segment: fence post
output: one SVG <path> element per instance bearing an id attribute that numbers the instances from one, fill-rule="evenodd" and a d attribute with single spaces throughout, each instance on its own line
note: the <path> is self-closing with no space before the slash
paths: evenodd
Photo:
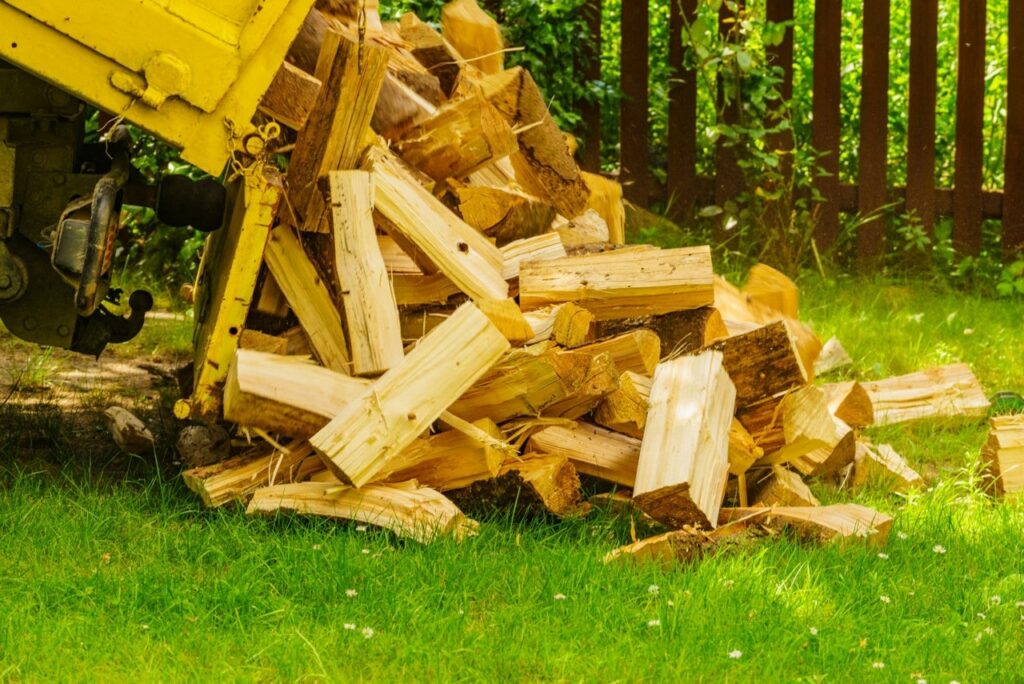
<path id="1" fill-rule="evenodd" d="M 907 177 L 906 200 L 907 211 L 918 219 L 929 238 L 933 237 L 935 217 L 935 161 L 937 65 L 938 0 L 911 0 L 911 30 L 907 146 Z"/>
<path id="2" fill-rule="evenodd" d="M 1008 36 L 1009 50 L 1007 84 L 1008 89 L 1007 110 L 1007 131 L 1005 157 L 1005 174 L 1003 208 L 1003 250 L 1004 260 L 1009 261 L 1024 254 L 1024 4 L 1018 0 L 1011 0 L 1009 7 L 1009 29 Z"/>
<path id="3" fill-rule="evenodd" d="M 875 0 L 865 0 L 863 7 L 863 38 L 861 103 L 858 182 L 859 186 L 858 211 L 863 218 L 878 213 L 888 202 L 887 158 L 890 14 L 889 3 Z M 883 256 L 886 219 L 883 214 L 859 225 L 857 237 L 858 259 L 862 266 L 873 265 Z"/>
<path id="4" fill-rule="evenodd" d="M 839 236 L 839 171 L 841 50 L 842 0 L 815 0 L 813 68 L 813 114 L 812 143 L 814 148 L 823 153 L 820 164 L 829 175 L 819 178 L 816 184 L 819 191 L 825 199 L 819 209 L 815 238 L 820 249 L 830 249 Z"/>
<path id="5" fill-rule="evenodd" d="M 587 0 L 581 9 L 586 22 L 588 35 L 582 50 L 580 62 L 576 66 L 576 72 L 587 85 L 588 90 L 593 83 L 601 80 L 602 32 L 601 28 L 602 12 L 602 0 Z M 580 122 L 576 132 L 582 139 L 580 158 L 581 165 L 586 171 L 599 172 L 601 165 L 601 101 L 591 93 L 579 103 Z"/>
<path id="6" fill-rule="evenodd" d="M 743 191 L 743 174 L 738 164 L 735 148 L 727 143 L 721 135 L 716 143 L 715 204 L 722 208 L 725 203 L 732 200 Z M 727 125 L 738 123 L 741 115 L 741 104 L 738 93 L 726 94 L 723 80 L 719 77 L 718 88 L 718 107 L 722 122 Z M 719 33 L 724 36 L 733 30 L 738 16 L 723 2 L 719 12 Z M 724 222 L 720 222 L 718 238 L 723 241 L 728 237 L 724 232 Z M 741 10 L 745 3 L 740 0 L 736 4 Z"/>
<path id="7" fill-rule="evenodd" d="M 971 255 L 980 254 L 982 239 L 982 196 L 984 140 L 983 136 L 985 80 L 986 0 L 961 1 L 959 11 L 959 41 L 958 54 L 955 173 L 953 206 L 954 212 L 953 245 L 958 252 Z"/>
<path id="8" fill-rule="evenodd" d="M 648 0 L 628 0 L 622 3 L 621 14 L 621 84 L 622 98 L 620 108 L 620 162 L 625 198 L 643 207 L 648 205 L 651 187 L 649 166 L 648 111 L 649 106 L 648 83 L 649 21 Z"/>
<path id="9" fill-rule="evenodd" d="M 667 193 L 670 219 L 678 220 L 692 216 L 697 190 L 696 164 L 697 160 L 697 73 L 684 67 L 685 50 L 682 40 L 683 30 L 696 18 L 697 0 L 670 0 L 669 53 L 669 63 L 672 80 L 669 87 Z"/>

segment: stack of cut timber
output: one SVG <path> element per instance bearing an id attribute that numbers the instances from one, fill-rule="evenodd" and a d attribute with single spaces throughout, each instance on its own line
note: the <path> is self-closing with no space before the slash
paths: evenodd
<path id="1" fill-rule="evenodd" d="M 301 42 L 262 103 L 261 114 L 289 127 L 290 162 L 246 325 L 232 340 L 237 347 L 222 392 L 222 415 L 249 447 L 228 459 L 185 472 L 185 481 L 210 507 L 244 501 L 253 515 L 286 511 L 366 522 L 425 543 L 447 533 L 461 538 L 477 529 L 466 513 L 527 506 L 552 516 L 582 515 L 581 476 L 646 520 L 678 531 L 616 555 L 640 558 L 728 537 L 739 520 L 750 530 L 791 526 L 820 539 L 885 536 L 887 516 L 856 506 L 820 507 L 807 481 L 853 469 L 855 484 L 890 478 L 903 488 L 921 480 L 891 449 L 858 444 L 858 431 L 874 422 L 922 416 L 941 396 L 941 414 L 976 411 L 981 406 L 966 369 L 873 384 L 814 384 L 815 373 L 844 365 L 840 360 L 816 364 L 822 344 L 798 316 L 799 290 L 784 274 L 759 264 L 742 290 L 714 275 L 709 247 L 624 246 L 622 188 L 613 180 L 581 173 L 535 82 L 523 68 L 504 68 L 500 27 L 472 0 L 455 0 L 444 8 L 440 32 L 410 14 L 391 25 L 370 15 L 363 46 L 352 17 L 311 14 Z M 992 458 L 1006 464 L 1013 453 L 1001 450 Z"/>

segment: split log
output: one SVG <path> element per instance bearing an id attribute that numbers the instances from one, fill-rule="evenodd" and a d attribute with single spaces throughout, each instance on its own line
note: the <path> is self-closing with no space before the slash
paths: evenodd
<path id="1" fill-rule="evenodd" d="M 354 375 L 377 376 L 400 362 L 404 355 L 399 320 L 395 298 L 378 246 L 373 218 L 373 183 L 370 174 L 363 171 L 332 171 L 329 175 L 327 193 L 331 208 L 330 215 L 335 248 L 336 272 L 346 320 Z"/>
<path id="2" fill-rule="evenodd" d="M 852 366 L 853 360 L 849 355 L 837 338 L 833 336 L 826 341 L 823 346 L 819 356 L 815 361 L 814 367 L 816 376 L 820 376 L 835 370 Z"/>
<path id="3" fill-rule="evenodd" d="M 990 405 L 979 382 L 966 364 L 954 364 L 874 382 L 863 383 L 874 408 L 875 425 L 887 425 L 925 419 L 939 419 L 967 421 L 974 421 L 987 415 Z"/>
<path id="4" fill-rule="evenodd" d="M 874 448 L 858 441 L 853 468 L 852 485 L 855 489 L 871 483 L 893 491 L 905 492 L 911 489 L 925 486 L 923 480 L 890 445 L 882 444 Z"/>
<path id="5" fill-rule="evenodd" d="M 552 403 L 544 408 L 543 415 L 549 417 L 560 417 L 570 419 L 577 419 L 591 412 L 606 397 L 619 387 L 619 373 L 613 355 L 607 351 L 582 357 L 575 352 L 562 352 L 578 359 L 589 361 L 586 372 L 581 382 L 565 399 Z"/>
<path id="6" fill-rule="evenodd" d="M 560 237 L 557 233 L 549 233 L 514 241 L 507 244 L 500 250 L 503 258 L 502 277 L 506 280 L 515 280 L 519 278 L 520 271 L 522 264 L 530 262 L 538 262 L 567 257 L 565 249 Z"/>
<path id="7" fill-rule="evenodd" d="M 521 264 L 519 282 L 521 307 L 527 310 L 554 303 L 575 302 L 590 310 L 598 320 L 661 314 L 704 306 L 712 302 L 713 296 L 711 256 L 708 247 L 663 250 L 619 251 Z"/>
<path id="8" fill-rule="evenodd" d="M 433 116 L 403 132 L 402 139 L 395 144 L 395 149 L 405 161 L 437 182 L 442 182 L 450 178 L 461 179 L 487 165 L 510 154 L 517 149 L 517 139 L 505 118 L 487 101 L 480 96 L 462 98 L 443 105 Z"/>
<path id="9" fill-rule="evenodd" d="M 479 84 L 484 94 L 518 133 L 519 151 L 511 157 L 518 183 L 528 192 L 552 204 L 563 216 L 574 218 L 586 210 L 589 199 L 589 191 L 559 129 L 549 113 L 544 96 L 529 73 L 519 66 L 487 77 Z"/>
<path id="10" fill-rule="evenodd" d="M 533 330 L 516 303 L 512 298 L 503 300 L 481 300 L 476 303 L 478 307 L 502 333 L 512 345 L 519 346 L 528 342 L 534 335 Z"/>
<path id="11" fill-rule="evenodd" d="M 597 408 L 593 416 L 597 423 L 617 432 L 639 438 L 643 436 L 649 404 L 649 400 L 652 382 L 649 376 L 627 370 L 620 376 L 618 389 L 606 397 Z"/>
<path id="12" fill-rule="evenodd" d="M 286 451 L 272 450 L 269 454 L 264 447 L 259 447 L 239 456 L 211 465 L 193 468 L 183 472 L 182 476 L 187 487 L 199 496 L 207 507 L 219 507 L 234 501 L 245 501 L 258 489 L 272 485 L 298 482 L 323 469 L 323 464 L 306 442 L 289 445 Z"/>
<path id="13" fill-rule="evenodd" d="M 298 438 L 307 438 L 322 428 L 370 385 L 368 381 L 351 377 L 317 365 L 304 357 L 286 356 L 239 349 L 232 363 L 224 388 L 224 418 L 243 427 L 257 428 Z"/>
<path id="14" fill-rule="evenodd" d="M 588 208 L 597 212 L 603 219 L 607 225 L 610 243 L 617 245 L 625 244 L 625 210 L 623 202 L 623 192 L 621 184 L 603 176 L 581 171 L 581 175 L 590 193 Z"/>
<path id="15" fill-rule="evenodd" d="M 870 397 L 862 385 L 855 381 L 819 385 L 825 394 L 829 410 L 833 415 L 852 427 L 858 429 L 871 425 L 874 421 L 874 412 Z"/>
<path id="16" fill-rule="evenodd" d="M 996 496 L 1017 499 L 1024 499 L 1024 415 L 994 416 L 990 421 L 990 432 L 982 453 L 982 460 L 986 468 L 990 481 L 988 489 Z"/>
<path id="17" fill-rule="evenodd" d="M 742 478 L 752 465 L 764 456 L 764 450 L 756 444 L 752 436 L 738 419 L 732 418 L 729 435 L 729 473 Z"/>
<path id="18" fill-rule="evenodd" d="M 298 238 L 290 226 L 282 224 L 272 230 L 264 254 L 264 259 L 308 337 L 315 354 L 323 365 L 338 372 L 351 374 L 351 365 L 346 347 L 340 314 L 326 286 L 307 257 Z"/>
<path id="19" fill-rule="evenodd" d="M 817 506 L 821 504 L 798 474 L 781 466 L 773 466 L 764 479 L 755 483 L 756 492 L 753 497 L 754 505 L 770 507 L 775 506 L 785 507 L 806 506 Z"/>
<path id="20" fill-rule="evenodd" d="M 466 510 L 488 514 L 524 510 L 535 512 L 543 511 L 561 517 L 575 513 L 581 504 L 579 475 L 565 456 L 526 453 L 522 458 L 506 460 L 495 479 L 478 481 L 464 489 L 450 492 L 453 501 Z"/>
<path id="21" fill-rule="evenodd" d="M 452 281 L 443 274 L 419 275 L 396 274 L 390 279 L 396 304 L 401 307 L 416 307 L 434 304 L 446 304 L 451 297 L 458 295 L 461 291 Z"/>
<path id="22" fill-rule="evenodd" d="M 729 337 L 729 331 L 717 309 L 709 306 L 695 309 L 680 311 L 661 315 L 603 321 L 597 325 L 595 334 L 599 337 L 611 336 L 638 327 L 643 327 L 654 331 L 660 339 L 663 358 L 671 358 L 681 355 L 697 352 L 715 342 Z"/>
<path id="23" fill-rule="evenodd" d="M 459 213 L 468 224 L 494 238 L 499 248 L 515 241 L 537 236 L 549 231 L 556 216 L 556 209 L 549 204 L 531 196 L 513 189 L 466 185 L 453 189 L 458 202 Z"/>
<path id="24" fill-rule="evenodd" d="M 246 329 L 241 332 L 239 339 L 239 349 L 257 351 L 282 355 L 288 354 L 288 348 L 289 344 L 287 338 L 267 334 L 256 330 Z"/>
<path id="25" fill-rule="evenodd" d="M 370 485 L 358 488 L 328 483 L 307 482 L 303 483 L 277 485 L 256 490 L 246 510 L 249 515 L 267 515 L 289 510 L 302 514 L 357 521 L 382 527 L 402 536 L 427 544 L 439 537 L 449 535 L 458 540 L 476 534 L 477 524 L 465 516 L 451 501 L 435 490 L 419 486 L 414 482 Z"/>
<path id="26" fill-rule="evenodd" d="M 754 265 L 749 272 L 747 281 L 742 290 L 750 300 L 764 305 L 788 318 L 799 319 L 799 290 L 793 281 L 781 272 L 765 264 L 758 263 Z"/>
<path id="27" fill-rule="evenodd" d="M 366 160 L 374 175 L 376 208 L 390 221 L 389 225 L 407 241 L 423 252 L 437 268 L 472 299 L 507 299 L 508 287 L 502 275 L 503 258 L 501 253 L 477 231 L 463 222 L 424 188 L 385 150 L 377 148 Z"/>
<path id="28" fill-rule="evenodd" d="M 509 347 L 508 341 L 476 307 L 467 303 L 420 341 L 413 350 L 345 408 L 309 440 L 340 481 L 360 486 L 366 484 L 405 448 L 497 361 Z"/>
<path id="29" fill-rule="evenodd" d="M 610 354 L 620 372 L 630 371 L 652 377 L 661 355 L 660 341 L 657 335 L 650 330 L 640 329 L 615 337 L 579 347 L 575 351 L 592 356 L 603 353 Z"/>
<path id="30" fill-rule="evenodd" d="M 103 414 L 107 421 L 113 440 L 124 453 L 140 455 L 151 454 L 154 448 L 155 439 L 153 434 L 142 420 L 126 409 L 118 406 L 110 406 Z"/>
<path id="31" fill-rule="evenodd" d="M 567 348 L 575 348 L 594 341 L 594 317 L 588 310 L 571 302 L 568 302 L 559 306 L 555 316 L 552 337 L 557 344 Z"/>
<path id="32" fill-rule="evenodd" d="M 887 541 L 893 518 L 870 508 L 854 504 L 837 504 L 828 506 L 814 507 L 736 508 L 723 508 L 719 515 L 719 525 L 745 519 L 745 525 L 761 525 L 771 530 L 780 531 L 786 528 L 793 529 L 800 537 L 813 541 L 846 543 L 852 541 L 862 540 L 874 546 L 884 546 Z"/>
<path id="33" fill-rule="evenodd" d="M 437 77 L 442 91 L 447 98 L 451 98 L 460 79 L 462 68 L 462 58 L 451 44 L 444 40 L 441 35 L 411 12 L 401 15 L 399 29 L 401 39 L 410 45 L 411 54 L 431 73 Z"/>
<path id="34" fill-rule="evenodd" d="M 570 250 L 593 247 L 604 248 L 610 241 L 610 233 L 606 222 L 595 210 L 588 208 L 580 215 L 570 220 L 558 215 L 550 227 L 560 235 L 564 245 Z"/>
<path id="35" fill-rule="evenodd" d="M 723 352 L 725 367 L 736 388 L 738 408 L 745 407 L 779 393 L 808 384 L 808 373 L 804 366 L 795 342 L 785 321 L 778 321 L 756 329 L 750 332 L 734 336 L 713 344 L 709 348 Z"/>
<path id="36" fill-rule="evenodd" d="M 496 74 L 504 69 L 504 43 L 498 23 L 479 7 L 475 0 L 453 0 L 444 5 L 441 15 L 442 32 L 444 37 L 464 59 L 471 62 L 481 71 L 487 74 Z"/>
<path id="37" fill-rule="evenodd" d="M 293 130 L 299 131 L 304 128 L 320 94 L 321 84 L 320 80 L 286 61 L 280 67 L 260 102 L 259 111 Z"/>
<path id="38" fill-rule="evenodd" d="M 387 272 L 394 275 L 423 275 L 423 271 L 412 258 L 409 254 L 405 252 L 391 236 L 377 234 L 377 240 L 379 249 Z"/>
<path id="39" fill-rule="evenodd" d="M 634 494 L 636 505 L 653 518 L 671 527 L 678 528 L 687 525 L 714 527 L 721 504 L 728 472 L 728 433 L 735 406 L 735 389 L 724 368 L 720 352 L 707 352 L 698 356 L 684 357 L 659 364 L 655 372 L 651 390 L 650 406 L 638 463 Z"/>
<path id="40" fill-rule="evenodd" d="M 603 563 L 622 562 L 627 560 L 638 563 L 658 563 L 663 565 L 688 564 L 701 559 L 715 547 L 715 538 L 705 531 L 688 526 L 683 529 L 670 531 L 631 543 L 613 550 L 604 557 Z"/>
<path id="41" fill-rule="evenodd" d="M 566 306 L 565 304 L 553 305 L 522 313 L 533 331 L 533 336 L 528 343 L 535 344 L 555 339 L 554 338 L 554 328 L 556 319 L 562 307 Z"/>
<path id="42" fill-rule="evenodd" d="M 493 440 L 493 442 L 483 442 L 457 430 L 449 430 L 416 441 L 388 465 L 389 471 L 382 479 L 391 482 L 413 480 L 442 492 L 466 487 L 477 481 L 497 477 L 502 464 L 509 455 L 509 451 L 495 446 L 504 440 L 502 432 L 494 422 L 486 418 L 472 423 Z"/>
<path id="43" fill-rule="evenodd" d="M 579 472 L 627 487 L 634 485 L 641 444 L 640 440 L 597 427 L 583 422 L 577 422 L 569 426 L 556 425 L 542 429 L 531 436 L 527 446 L 529 450 L 567 457 Z"/>

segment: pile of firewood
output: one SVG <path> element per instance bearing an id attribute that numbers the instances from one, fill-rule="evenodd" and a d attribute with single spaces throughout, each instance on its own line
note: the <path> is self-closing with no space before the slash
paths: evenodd
<path id="1" fill-rule="evenodd" d="M 888 445 L 873 446 L 857 435 L 864 426 L 932 417 L 983 416 L 989 403 L 967 367 L 954 366 L 875 383 L 814 384 L 816 376 L 850 361 L 835 340 L 825 345 L 797 318 L 798 290 L 785 276 L 766 266 L 755 267 L 742 291 L 715 276 L 708 247 L 668 249 L 625 244 L 622 188 L 610 179 L 578 170 L 571 139 L 558 129 L 532 76 L 521 68 L 504 69 L 500 27 L 471 0 L 454 0 L 445 7 L 440 32 L 409 14 L 393 25 L 370 19 L 366 33 L 336 17 L 313 14 L 301 38 L 319 46 L 315 61 L 300 51 L 279 73 L 260 111 L 293 130 L 282 201 L 265 251 L 263 272 L 223 393 L 223 417 L 250 446 L 230 459 L 184 472 L 186 483 L 211 507 L 242 499 L 252 515 L 287 510 L 376 524 L 425 543 L 441 534 L 464 536 L 476 528 L 469 514 L 515 505 L 559 516 L 584 515 L 580 475 L 606 484 L 601 505 L 627 507 L 637 515 L 675 531 L 620 549 L 613 556 L 687 555 L 741 528 L 777 529 L 786 526 L 819 538 L 886 538 L 891 518 L 852 504 L 819 507 L 804 478 L 843 478 L 851 487 L 885 479 L 898 489 L 921 485 L 921 477 Z"/>

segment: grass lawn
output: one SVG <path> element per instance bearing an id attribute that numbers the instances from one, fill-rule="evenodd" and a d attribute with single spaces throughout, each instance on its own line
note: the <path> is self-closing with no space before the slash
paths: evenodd
<path id="1" fill-rule="evenodd" d="M 258 680 L 757 681 L 1009 681 L 1020 678 L 1024 657 L 1024 506 L 993 502 L 977 492 L 975 470 L 986 427 L 916 426 L 870 431 L 874 440 L 891 442 L 932 483 L 928 490 L 905 498 L 864 490 L 853 498 L 897 515 L 888 549 L 804 547 L 787 539 L 769 540 L 679 569 L 601 564 L 605 552 L 628 540 L 628 522 L 597 513 L 585 519 L 556 523 L 503 519 L 484 521 L 479 536 L 460 545 L 444 542 L 423 548 L 372 529 L 294 517 L 250 521 L 237 509 L 203 511 L 174 475 L 172 439 L 158 449 L 157 460 L 119 458 L 93 412 L 113 400 L 108 393 L 74 415 L 56 403 L 19 404 L 17 392 L 0 412 L 0 680 L 33 681 L 94 679 L 143 681 Z M 803 315 L 824 337 L 836 332 L 857 363 L 847 376 L 869 379 L 959 360 L 970 362 L 988 391 L 1024 390 L 1024 306 L 914 285 L 807 279 Z M 183 320 L 136 348 L 139 354 L 180 352 L 189 339 Z M 810 486 L 824 501 L 845 500 L 852 495 L 813 481 Z"/>

